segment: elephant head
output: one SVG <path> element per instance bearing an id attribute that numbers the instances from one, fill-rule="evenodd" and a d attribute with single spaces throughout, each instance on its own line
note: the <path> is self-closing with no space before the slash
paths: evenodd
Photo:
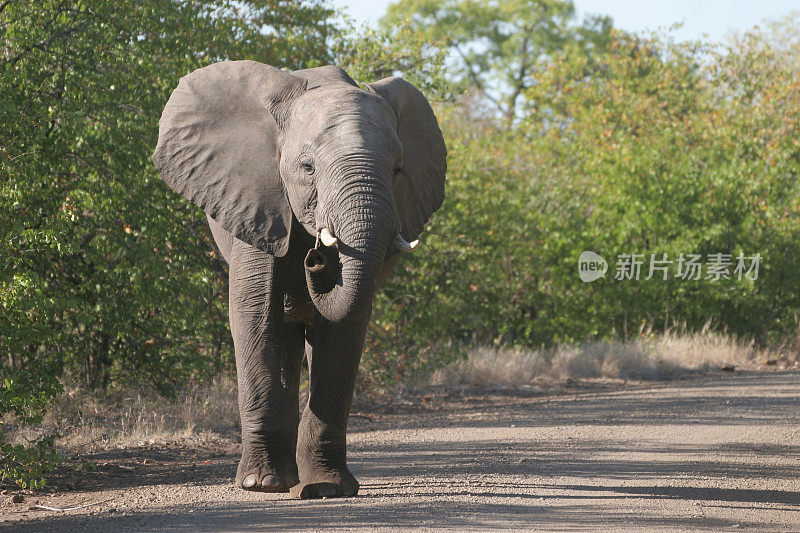
<path id="1" fill-rule="evenodd" d="M 314 306 L 331 322 L 352 320 L 369 308 L 386 255 L 395 246 L 408 249 L 443 200 L 446 150 L 436 119 L 425 97 L 409 83 L 393 76 L 360 88 L 343 70 L 331 66 L 290 73 L 253 61 L 221 62 L 195 71 L 181 79 L 164 110 L 159 125 L 159 140 L 153 159 L 165 183 L 197 205 L 235 237 L 280 258 L 287 253 L 293 217 L 306 232 L 337 248 L 339 254 L 310 252 L 306 259 L 307 281 Z M 327 267 L 326 257 L 337 257 L 340 265 Z M 321 271 L 330 277 L 330 283 L 322 283 Z"/>

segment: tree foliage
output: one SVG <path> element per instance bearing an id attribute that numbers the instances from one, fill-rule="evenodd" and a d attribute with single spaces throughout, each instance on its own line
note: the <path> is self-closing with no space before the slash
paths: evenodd
<path id="1" fill-rule="evenodd" d="M 224 287 L 201 212 L 165 188 L 148 160 L 156 141 L 158 121 L 163 105 L 181 75 L 217 60 L 248 58 L 295 68 L 326 59 L 330 11 L 313 2 L 251 2 L 30 2 L 20 0 L 2 3 L 2 58 L 0 171 L 3 177 L 0 214 L 2 310 L 0 317 L 0 353 L 14 368 L 24 365 L 33 357 L 54 357 L 92 385 L 106 385 L 110 379 L 126 376 L 154 379 L 160 385 L 178 384 L 185 376 L 219 364 L 220 340 L 226 327 L 220 299 Z"/>
<path id="2" fill-rule="evenodd" d="M 567 47 L 578 48 L 584 53 L 605 47 L 611 24 L 609 17 L 593 16 L 578 22 L 572 1 L 555 0 L 401 0 L 390 5 L 385 16 L 381 20 L 381 25 L 385 30 L 390 31 L 405 24 L 414 35 L 424 38 L 430 47 L 446 52 L 452 59 L 449 74 L 458 83 L 461 91 L 478 92 L 483 100 L 487 100 L 491 111 L 511 119 L 517 114 L 520 95 L 536 81 L 538 71 L 556 53 Z"/>
<path id="3" fill-rule="evenodd" d="M 392 76 L 401 76 L 419 89 L 432 101 L 448 101 L 453 99 L 456 88 L 445 78 L 446 48 L 430 46 L 430 41 L 415 31 L 411 25 L 401 22 L 390 32 L 357 26 L 351 21 L 345 20 L 336 39 L 331 42 L 330 51 L 333 63 L 347 71 L 353 79 L 359 82 L 371 82 Z"/>

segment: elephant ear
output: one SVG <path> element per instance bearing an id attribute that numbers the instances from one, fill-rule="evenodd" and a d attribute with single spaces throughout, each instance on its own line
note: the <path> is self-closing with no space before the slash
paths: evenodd
<path id="1" fill-rule="evenodd" d="M 365 84 L 368 88 L 389 102 L 394 110 L 397 121 L 397 133 L 403 148 L 403 158 L 395 186 L 395 198 L 402 227 L 402 236 L 409 241 L 416 239 L 433 213 L 441 206 L 444 198 L 444 187 L 446 168 L 446 147 L 434 113 L 424 95 L 410 83 L 398 77 L 390 77 L 371 83 Z"/>
<path id="2" fill-rule="evenodd" d="M 217 63 L 194 71 L 181 79 L 166 105 L 159 123 L 159 137 L 153 160 L 163 179 L 170 187 L 200 207 L 226 230 L 247 243 L 277 256 L 284 256 L 288 248 L 292 214 L 279 173 L 278 148 L 279 122 L 283 121 L 293 98 L 305 89 L 306 81 L 273 67 L 252 61 L 231 61 Z"/>

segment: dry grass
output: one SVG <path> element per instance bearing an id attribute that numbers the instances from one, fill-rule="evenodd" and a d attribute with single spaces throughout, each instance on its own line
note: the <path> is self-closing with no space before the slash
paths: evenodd
<path id="1" fill-rule="evenodd" d="M 105 447 L 121 447 L 176 440 L 206 440 L 237 434 L 239 421 L 235 380 L 225 377 L 220 377 L 208 385 L 182 393 L 171 402 L 153 391 L 144 390 L 119 393 L 88 393 L 72 387 L 62 394 L 58 403 L 49 410 L 43 423 L 29 434 L 17 434 L 15 439 L 30 438 L 36 433 L 57 432 L 63 435 L 58 444 L 68 448 L 90 444 Z"/>
<path id="2" fill-rule="evenodd" d="M 456 362 L 434 373 L 429 382 L 434 385 L 450 385 L 519 387 L 528 384 L 540 385 L 571 378 L 665 379 L 693 370 L 700 370 L 729 365 L 738 366 L 761 355 L 752 343 L 739 341 L 728 335 L 709 332 L 682 335 L 671 333 L 625 342 L 610 341 L 561 346 L 553 350 L 518 350 L 481 348 L 471 351 L 466 360 Z"/>

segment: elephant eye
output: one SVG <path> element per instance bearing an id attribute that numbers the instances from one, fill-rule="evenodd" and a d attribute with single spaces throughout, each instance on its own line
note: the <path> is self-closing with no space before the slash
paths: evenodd
<path id="1" fill-rule="evenodd" d="M 315 169 L 312 163 L 308 161 L 304 161 L 300 163 L 301 168 L 308 174 L 313 174 Z"/>
<path id="2" fill-rule="evenodd" d="M 396 176 L 397 175 L 401 172 L 402 168 L 399 166 L 398 166 L 393 169 L 392 174 Z"/>

